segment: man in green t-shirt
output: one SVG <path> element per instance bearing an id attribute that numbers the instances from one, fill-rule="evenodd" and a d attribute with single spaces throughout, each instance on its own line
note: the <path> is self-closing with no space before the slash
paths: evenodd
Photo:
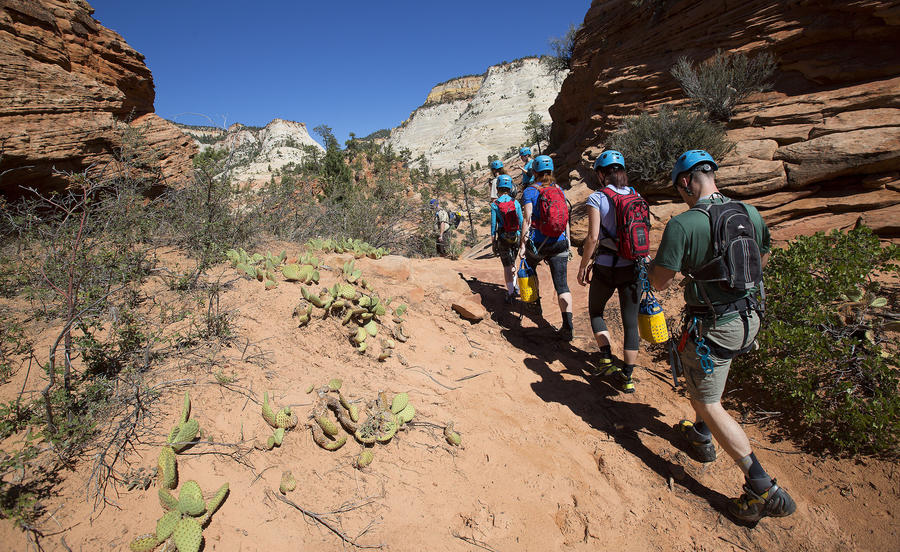
<path id="1" fill-rule="evenodd" d="M 711 218 L 700 209 L 690 209 L 670 219 L 667 225 L 649 273 L 649 282 L 659 291 L 669 286 L 678 271 L 686 275 L 685 298 L 688 324 L 685 329 L 690 335 L 679 354 L 683 367 L 689 397 L 696 414 L 696 421 L 682 420 L 676 427 L 690 442 L 698 459 L 707 463 L 715 460 L 713 436 L 743 471 L 745 477 L 744 494 L 729 504 L 729 512 L 742 521 L 756 521 L 766 515 L 780 517 L 794 513 L 796 506 L 790 495 L 767 474 L 756 457 L 742 428 L 720 404 L 732 358 L 754 346 L 760 323 L 753 290 L 727 288 L 720 283 L 700 282 L 688 277 L 715 258 L 711 234 Z M 690 150 L 678 158 L 671 176 L 675 189 L 689 207 L 726 203 L 731 201 L 719 192 L 715 180 L 716 162 L 704 150 Z M 770 234 L 758 211 L 750 205 L 745 205 L 760 255 L 759 271 L 765 265 L 770 249 Z"/>

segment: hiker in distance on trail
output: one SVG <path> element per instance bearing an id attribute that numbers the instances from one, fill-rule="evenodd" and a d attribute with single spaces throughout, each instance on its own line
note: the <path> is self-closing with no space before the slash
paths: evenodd
<path id="1" fill-rule="evenodd" d="M 523 221 L 523 215 L 520 203 L 513 198 L 513 187 L 512 178 L 508 175 L 502 174 L 497 177 L 497 188 L 500 196 L 491 202 L 491 229 L 492 249 L 495 254 L 499 256 L 502 264 L 507 292 L 505 302 L 512 303 L 516 295 L 516 291 L 514 278 L 515 266 Z"/>
<path id="2" fill-rule="evenodd" d="M 519 151 L 519 156 L 523 163 L 521 183 L 521 188 L 523 191 L 534 182 L 536 176 L 533 168 L 534 160 L 531 158 L 532 154 L 530 147 L 521 147 Z"/>
<path id="3" fill-rule="evenodd" d="M 690 208 L 668 221 L 649 275 L 650 284 L 659 290 L 669 287 L 677 271 L 687 276 L 684 293 L 686 315 L 674 359 L 681 362 L 691 404 L 696 413 L 696 421 L 683 420 L 675 427 L 687 438 L 699 460 L 707 462 L 715 461 L 714 437 L 741 469 L 745 478 L 742 495 L 728 504 L 729 512 L 739 520 L 754 522 L 765 516 L 788 516 L 797 509 L 793 499 L 763 468 L 756 456 L 742 427 L 729 415 L 720 403 L 732 359 L 752 349 L 759 329 L 762 305 L 762 271 L 770 252 L 770 233 L 761 216 L 753 206 L 730 200 L 718 191 L 715 178 L 716 162 L 705 150 L 690 150 L 678 157 L 670 177 L 678 194 Z"/>
<path id="4" fill-rule="evenodd" d="M 649 253 L 649 205 L 628 183 L 624 156 L 619 151 L 607 150 L 595 160 L 594 169 L 601 188 L 587 199 L 589 227 L 577 276 L 578 283 L 583 286 L 589 284 L 589 315 L 595 339 L 600 349 L 599 366 L 588 368 L 592 375 L 612 376 L 616 384 L 624 393 L 633 393 L 635 389 L 632 377 L 639 349 L 638 309 L 641 292 L 639 273 L 641 259 Z M 612 361 L 610 335 L 604 316 L 606 304 L 617 290 L 624 333 L 623 354 L 623 368 L 618 368 Z"/>
<path id="5" fill-rule="evenodd" d="M 498 178 L 503 175 L 507 175 L 507 172 L 502 162 L 498 159 L 491 161 L 489 166 L 491 171 L 490 192 L 490 198 L 492 202 L 497 199 L 499 195 L 498 186 Z M 510 195 L 514 196 L 515 194 L 514 186 L 511 190 Z"/>
<path id="6" fill-rule="evenodd" d="M 535 270 L 542 260 L 548 263 L 562 318 L 560 337 L 568 342 L 574 337 L 572 296 L 567 283 L 567 265 L 569 257 L 569 214 L 568 205 L 562 189 L 557 185 L 553 173 L 553 161 L 549 156 L 539 155 L 533 161 L 534 181 L 524 190 L 522 205 L 524 217 L 518 258 L 523 258 L 530 268 Z M 536 302 L 540 310 L 540 297 Z M 532 275 L 537 283 L 537 274 Z"/>
<path id="7" fill-rule="evenodd" d="M 436 242 L 436 247 L 438 255 L 445 258 L 449 252 L 450 228 L 450 217 L 448 211 L 440 207 L 439 199 L 430 199 L 429 204 L 433 211 L 434 215 L 434 230 Z"/>

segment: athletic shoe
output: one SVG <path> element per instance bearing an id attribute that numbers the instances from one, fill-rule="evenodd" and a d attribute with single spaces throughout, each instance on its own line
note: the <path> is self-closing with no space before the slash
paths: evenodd
<path id="1" fill-rule="evenodd" d="M 509 293 L 505 296 L 504 300 L 506 304 L 510 304 L 514 302 L 515 298 L 515 294 L 514 293 L 510 294 Z"/>
<path id="2" fill-rule="evenodd" d="M 695 454 L 695 459 L 701 462 L 708 463 L 716 460 L 716 451 L 711 436 L 704 435 L 698 432 L 691 421 L 683 419 L 674 428 L 684 436 L 691 446 Z"/>
<path id="3" fill-rule="evenodd" d="M 790 496 L 787 491 L 777 485 L 773 478 L 771 487 L 761 494 L 755 493 L 748 482 L 743 485 L 743 493 L 740 498 L 732 499 L 728 506 L 729 512 L 735 517 L 743 521 L 754 522 L 765 516 L 778 517 L 785 517 L 795 512 L 796 504 Z"/>
<path id="4" fill-rule="evenodd" d="M 620 390 L 624 393 L 630 394 L 635 392 L 635 386 L 633 378 L 631 376 L 627 376 L 619 369 L 616 373 Z"/>
<path id="5" fill-rule="evenodd" d="M 571 342 L 574 337 L 573 328 L 563 326 L 559 330 L 559 335 L 562 340 L 567 342 Z"/>

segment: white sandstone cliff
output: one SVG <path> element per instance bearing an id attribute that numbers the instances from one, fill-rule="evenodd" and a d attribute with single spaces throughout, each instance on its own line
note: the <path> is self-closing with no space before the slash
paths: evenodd
<path id="1" fill-rule="evenodd" d="M 514 62 L 491 66 L 483 76 L 457 78 L 434 87 L 424 105 L 415 110 L 401 126 L 392 130 L 388 143 L 396 150 L 408 149 L 414 159 L 423 154 L 431 167 L 441 169 L 454 169 L 461 164 L 465 168 L 477 162 L 486 164 L 488 155 L 494 154 L 503 157 L 512 148 L 518 147 L 526 141 L 525 124 L 532 110 L 543 118 L 545 125 L 550 123 L 548 108 L 555 100 L 565 75 L 555 78 L 539 58 L 525 58 Z"/>

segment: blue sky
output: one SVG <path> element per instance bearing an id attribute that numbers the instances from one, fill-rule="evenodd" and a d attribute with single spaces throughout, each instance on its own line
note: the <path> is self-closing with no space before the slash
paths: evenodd
<path id="1" fill-rule="evenodd" d="M 490 65 L 524 56 L 550 53 L 549 39 L 564 35 L 570 24 L 581 24 L 590 4 L 590 0 L 562 0 L 552 3 L 524 0 L 501 2 L 458 0 L 451 2 L 407 1 L 383 2 L 329 1 L 247 1 L 154 0 L 146 3 L 132 0 L 89 0 L 95 11 L 94 18 L 122 35 L 131 46 L 145 55 L 156 85 L 156 112 L 163 117 L 187 124 L 210 124 L 208 119 L 188 114 L 203 113 L 220 126 L 236 122 L 262 126 L 275 117 L 305 122 L 310 131 L 318 124 L 330 125 L 342 143 L 352 131 L 361 136 L 400 124 L 423 101 L 432 86 L 453 77 L 484 72 Z"/>

